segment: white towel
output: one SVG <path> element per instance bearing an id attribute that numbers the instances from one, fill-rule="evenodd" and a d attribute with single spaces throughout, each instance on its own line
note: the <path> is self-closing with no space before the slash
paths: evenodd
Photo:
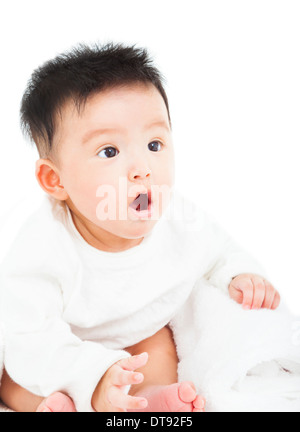
<path id="1" fill-rule="evenodd" d="M 262 412 L 300 412 L 300 320 L 293 317 L 281 306 L 275 311 L 262 309 L 246 311 L 218 289 L 208 284 L 207 280 L 198 280 L 188 301 L 172 321 L 170 325 L 173 331 L 179 358 L 178 372 L 180 381 L 189 380 L 194 382 L 199 393 L 207 398 L 207 412 Z"/>

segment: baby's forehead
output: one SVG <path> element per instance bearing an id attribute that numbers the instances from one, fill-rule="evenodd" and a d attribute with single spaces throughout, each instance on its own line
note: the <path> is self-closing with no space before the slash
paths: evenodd
<path id="1" fill-rule="evenodd" d="M 74 130 L 79 127 L 81 133 L 85 134 L 90 128 L 99 127 L 99 129 L 110 129 L 121 130 L 125 127 L 147 126 L 152 123 L 159 123 L 167 128 L 170 126 L 168 117 L 168 113 L 163 99 L 154 85 L 137 85 L 133 86 L 119 86 L 116 88 L 109 88 L 91 95 L 80 104 L 73 97 L 65 102 L 57 117 L 57 127 L 67 132 Z"/>

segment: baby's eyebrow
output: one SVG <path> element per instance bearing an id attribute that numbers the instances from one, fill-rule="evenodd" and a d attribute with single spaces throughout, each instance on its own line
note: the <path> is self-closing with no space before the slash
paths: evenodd
<path id="1" fill-rule="evenodd" d="M 122 130 L 123 129 L 111 128 L 101 128 L 103 129 L 99 129 L 90 131 L 86 134 L 84 136 L 82 140 L 82 144 L 86 144 L 89 141 L 95 136 L 108 133 L 121 134 Z M 160 127 L 165 129 L 169 132 L 170 132 L 170 128 L 169 127 L 165 121 L 159 120 L 160 121 L 155 121 L 150 124 L 146 125 L 143 130 L 148 130 L 154 127 Z"/>

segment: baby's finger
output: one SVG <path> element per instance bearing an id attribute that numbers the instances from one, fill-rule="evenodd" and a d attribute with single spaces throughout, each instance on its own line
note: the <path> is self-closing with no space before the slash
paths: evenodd
<path id="1" fill-rule="evenodd" d="M 133 371 L 143 366 L 147 363 L 148 359 L 148 354 L 149 353 L 145 352 L 144 353 L 120 360 L 117 364 L 127 371 Z"/>
<path id="2" fill-rule="evenodd" d="M 271 309 L 274 310 L 279 306 L 280 302 L 280 296 L 278 292 L 276 291 L 273 303 Z"/>
<path id="3" fill-rule="evenodd" d="M 253 284 L 250 278 L 248 279 L 246 279 L 239 281 L 239 289 L 242 291 L 243 295 L 243 300 L 242 305 L 244 309 L 250 309 L 252 305 L 254 289 L 253 286 Z"/>
<path id="4" fill-rule="evenodd" d="M 118 386 L 124 386 L 141 383 L 144 379 L 144 375 L 142 373 L 129 371 L 124 370 L 122 367 L 117 368 L 112 376 L 111 379 L 112 384 Z"/>
<path id="5" fill-rule="evenodd" d="M 130 409 L 141 409 L 146 408 L 148 404 L 147 399 L 140 397 L 135 397 L 128 395 L 124 394 L 119 388 L 115 386 L 111 386 L 108 391 L 107 396 L 110 403 L 115 407 L 127 410 Z"/>
<path id="6" fill-rule="evenodd" d="M 253 300 L 252 309 L 259 309 L 261 308 L 264 301 L 266 292 L 266 288 L 263 279 L 259 277 L 253 276 L 252 280 L 254 287 L 254 293 Z"/>
<path id="7" fill-rule="evenodd" d="M 234 278 L 231 283 L 229 287 L 229 293 L 231 298 L 232 298 L 240 304 L 242 304 L 243 308 L 246 309 L 250 309 L 252 305 L 253 295 L 253 284 L 250 278 L 251 277 L 241 277 L 237 276 L 239 277 Z"/>
<path id="8" fill-rule="evenodd" d="M 229 286 L 229 294 L 232 299 L 239 304 L 242 304 L 243 302 L 243 293 L 239 290 L 235 288 L 231 283 Z"/>
<path id="9" fill-rule="evenodd" d="M 266 290 L 265 299 L 263 303 L 262 308 L 271 309 L 273 303 L 275 298 L 276 291 L 275 289 L 269 282 L 265 281 Z"/>

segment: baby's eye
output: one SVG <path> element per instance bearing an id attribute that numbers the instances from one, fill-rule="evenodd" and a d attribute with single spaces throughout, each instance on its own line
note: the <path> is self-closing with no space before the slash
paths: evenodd
<path id="1" fill-rule="evenodd" d="M 112 147 L 107 147 L 99 152 L 98 155 L 99 156 L 102 158 L 111 158 L 117 155 L 119 152 L 116 148 Z"/>
<path id="2" fill-rule="evenodd" d="M 148 145 L 149 150 L 152 151 L 156 152 L 161 150 L 161 148 L 162 144 L 158 141 L 154 141 L 149 144 Z"/>

